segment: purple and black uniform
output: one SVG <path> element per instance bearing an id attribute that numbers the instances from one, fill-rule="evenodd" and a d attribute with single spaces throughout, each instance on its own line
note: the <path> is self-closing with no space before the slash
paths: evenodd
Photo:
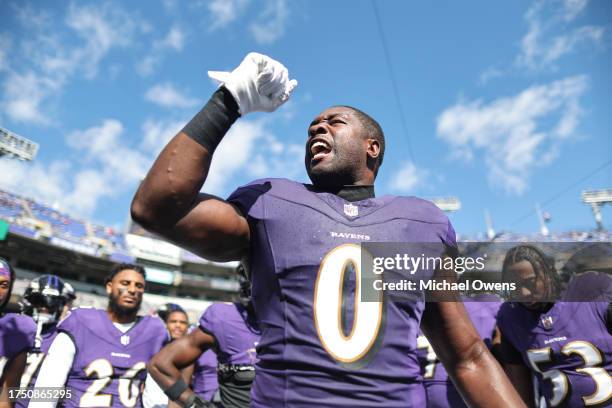
<path id="1" fill-rule="evenodd" d="M 43 329 L 40 336 L 41 336 L 40 348 L 33 347 L 27 357 L 27 364 L 21 379 L 21 388 L 33 389 L 37 376 L 43 360 L 57 334 L 57 324 L 47 324 Z M 29 399 L 20 399 L 15 402 L 15 406 L 24 408 L 28 407 Z"/>
<path id="2" fill-rule="evenodd" d="M 505 303 L 499 311 L 498 325 L 504 342 L 508 342 L 520 355 L 521 361 L 505 361 L 509 363 L 521 363 L 530 368 L 537 378 L 539 391 L 543 394 L 548 406 L 561 407 L 595 406 L 600 407 L 612 407 L 612 337 L 607 326 L 606 315 L 609 303 L 604 301 L 590 302 L 576 302 L 558 301 L 545 313 L 532 311 L 516 303 Z M 576 292 L 584 292 L 584 288 L 595 287 L 587 281 L 596 276 L 590 272 L 571 281 L 564 298 L 577 299 Z"/>
<path id="3" fill-rule="evenodd" d="M 284 179 L 267 179 L 254 182 L 235 191 L 227 200 L 239 208 L 250 224 L 251 236 L 249 259 L 252 282 L 252 299 L 262 332 L 261 340 L 257 350 L 259 359 L 251 396 L 253 407 L 308 407 L 319 406 L 342 407 L 419 407 L 424 405 L 424 395 L 416 353 L 416 343 L 424 302 L 411 301 L 393 302 L 363 302 L 354 294 L 353 301 L 344 299 L 357 292 L 355 274 L 344 280 L 345 267 L 360 258 L 360 242 L 426 242 L 455 247 L 455 233 L 446 216 L 432 203 L 415 198 L 387 196 L 350 202 L 334 194 L 310 191 L 305 185 Z"/>
<path id="4" fill-rule="evenodd" d="M 211 401 L 213 398 L 215 393 L 219 387 L 218 383 L 217 366 L 217 358 L 216 353 L 212 350 L 207 350 L 196 361 L 192 378 L 192 390 L 202 398 L 207 401 Z"/>
<path id="5" fill-rule="evenodd" d="M 248 312 L 246 307 L 238 303 L 214 303 L 206 309 L 199 322 L 200 328 L 205 332 L 210 334 L 215 338 L 217 356 L 219 367 L 218 382 L 223 406 L 230 407 L 248 407 L 250 402 L 250 391 L 254 374 L 254 366 L 257 360 L 256 347 L 260 339 L 260 331 L 257 323 L 252 314 Z"/>
<path id="6" fill-rule="evenodd" d="M 32 318 L 23 315 L 12 313 L 8 313 L 0 316 L 0 378 L 4 372 L 4 369 L 7 363 L 20 354 L 33 348 L 36 334 L 36 325 Z"/>
<path id="7" fill-rule="evenodd" d="M 70 336 L 76 348 L 76 354 L 66 382 L 66 387 L 71 389 L 73 394 L 72 398 L 63 402 L 63 406 L 120 407 L 141 407 L 140 385 L 146 378 L 146 365 L 154 354 L 160 350 L 169 337 L 161 319 L 153 316 L 141 317 L 127 332 L 123 333 L 113 325 L 105 310 L 81 308 L 72 310 L 68 316 L 58 325 L 58 331 L 63 332 Z"/>
<path id="8" fill-rule="evenodd" d="M 430 408 L 461 408 L 466 406 L 444 367 L 438 359 L 427 338 L 421 333 L 418 339 L 418 357 L 422 372 L 427 401 L 426 406 Z M 498 311 L 503 302 L 498 297 L 491 295 L 483 295 L 475 299 L 465 301 L 464 305 L 471 320 L 478 333 L 486 345 L 491 349 Z"/>

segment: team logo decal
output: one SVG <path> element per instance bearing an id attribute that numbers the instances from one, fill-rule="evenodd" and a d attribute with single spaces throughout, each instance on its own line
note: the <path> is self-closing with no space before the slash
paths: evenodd
<path id="1" fill-rule="evenodd" d="M 120 341 L 122 345 L 127 346 L 130 342 L 130 337 L 127 335 L 123 335 L 122 337 L 121 335 Z"/>
<path id="2" fill-rule="evenodd" d="M 552 316 L 546 316 L 542 318 L 541 321 L 542 324 L 545 329 L 550 330 L 553 326 L 553 320 Z"/>
<path id="3" fill-rule="evenodd" d="M 358 207 L 354 205 L 349 203 L 350 204 L 344 204 L 344 213 L 348 216 L 352 217 L 356 217 L 358 214 Z"/>

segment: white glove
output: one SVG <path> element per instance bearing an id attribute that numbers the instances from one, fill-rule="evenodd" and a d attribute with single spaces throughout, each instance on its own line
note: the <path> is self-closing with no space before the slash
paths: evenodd
<path id="1" fill-rule="evenodd" d="M 256 53 L 249 53 L 243 60 L 240 65 L 231 72 L 217 71 L 208 71 L 208 76 L 223 85 L 228 89 L 235 99 L 239 107 L 239 111 L 242 116 L 250 112 L 259 111 L 272 112 L 289 99 L 290 94 L 297 85 L 297 80 L 289 80 L 288 69 L 279 62 L 267 56 Z"/>

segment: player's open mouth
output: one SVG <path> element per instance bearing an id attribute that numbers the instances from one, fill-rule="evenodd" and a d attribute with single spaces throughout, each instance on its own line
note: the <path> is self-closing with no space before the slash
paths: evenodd
<path id="1" fill-rule="evenodd" d="M 311 143 L 310 149 L 312 156 L 312 160 L 318 161 L 322 159 L 332 151 L 331 147 L 328 142 L 321 138 L 315 138 Z"/>

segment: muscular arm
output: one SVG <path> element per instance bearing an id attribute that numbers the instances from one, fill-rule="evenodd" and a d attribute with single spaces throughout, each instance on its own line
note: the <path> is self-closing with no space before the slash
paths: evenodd
<path id="1" fill-rule="evenodd" d="M 8 362 L 4 368 L 4 372 L 0 380 L 0 406 L 5 406 L 9 407 L 13 405 L 9 401 L 8 388 L 15 388 L 20 386 L 20 382 L 21 376 L 25 368 L 27 359 L 27 351 L 23 351 Z"/>
<path id="2" fill-rule="evenodd" d="M 509 379 L 527 406 L 533 407 L 535 403 L 534 393 L 531 372 L 528 367 L 524 365 L 520 352 L 513 347 L 508 340 L 504 338 L 499 328 L 497 328 L 493 340 L 493 347 L 496 349 L 498 354 L 496 356 L 502 365 Z"/>
<path id="3" fill-rule="evenodd" d="M 215 344 L 214 338 L 200 329 L 196 329 L 188 335 L 180 338 L 168 344 L 158 353 L 153 357 L 149 363 L 148 368 L 150 374 L 164 391 L 170 388 L 181 376 L 181 370 L 193 364 L 199 357 L 202 353 Z M 179 401 L 183 404 L 194 392 L 190 389 L 186 389 L 180 396 Z M 187 385 L 190 382 L 186 381 Z"/>
<path id="4" fill-rule="evenodd" d="M 229 128 L 238 114 L 235 102 L 226 90 L 222 89 L 216 92 L 205 107 L 186 128 L 190 129 L 188 135 L 185 130 L 178 133 L 161 152 L 136 193 L 131 206 L 132 218 L 145 228 L 197 254 L 212 260 L 224 261 L 240 259 L 247 251 L 249 240 L 249 228 L 246 219 L 230 204 L 219 198 L 199 192 L 207 178 L 214 148 L 210 147 L 206 148 L 206 143 L 193 139 L 194 134 L 206 136 L 207 132 L 221 137 Z M 199 125 L 191 126 L 194 122 Z"/>
<path id="5" fill-rule="evenodd" d="M 523 402 L 497 362 L 490 353 L 473 326 L 461 302 L 428 302 L 424 313 L 421 327 L 431 344 L 468 406 L 473 407 L 524 407 Z"/>

